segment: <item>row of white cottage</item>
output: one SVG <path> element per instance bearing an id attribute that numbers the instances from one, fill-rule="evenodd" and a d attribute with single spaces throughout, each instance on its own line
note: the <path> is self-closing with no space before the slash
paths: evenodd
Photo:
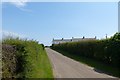
<path id="1" fill-rule="evenodd" d="M 53 39 L 52 44 L 57 44 L 69 42 L 76 42 L 84 40 L 96 40 L 96 35 L 95 38 L 85 38 L 83 35 L 83 38 L 76 38 L 72 37 L 72 39 L 62 39 L 64 38 L 60 39 Z"/>

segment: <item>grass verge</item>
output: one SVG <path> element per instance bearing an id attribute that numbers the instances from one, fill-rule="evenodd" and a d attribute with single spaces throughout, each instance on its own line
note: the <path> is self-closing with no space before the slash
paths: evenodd
<path id="1" fill-rule="evenodd" d="M 68 52 L 60 50 L 55 50 L 57 51 L 64 55 L 73 59 L 87 65 L 93 67 L 95 71 L 97 71 L 101 73 L 105 73 L 113 76 L 120 77 L 120 69 L 116 67 L 111 66 L 113 65 L 108 65 L 102 62 L 97 60 L 84 57 L 80 56 L 77 56 L 73 54 L 69 54 Z"/>
<path id="2" fill-rule="evenodd" d="M 32 66 L 34 66 L 34 69 L 32 70 L 33 71 L 28 74 L 27 73 L 27 77 L 36 78 L 53 78 L 53 74 L 51 65 L 45 50 L 44 50 L 40 52 L 40 56 L 39 54 L 38 57 L 36 61 L 30 62 L 32 63 Z M 33 58 L 29 58 L 30 61 L 32 61 Z"/>

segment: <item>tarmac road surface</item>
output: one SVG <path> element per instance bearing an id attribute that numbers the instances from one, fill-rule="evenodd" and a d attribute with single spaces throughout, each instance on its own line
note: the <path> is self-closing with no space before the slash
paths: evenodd
<path id="1" fill-rule="evenodd" d="M 79 62 L 69 58 L 53 50 L 49 48 L 46 48 L 46 51 L 49 58 L 51 62 L 53 69 L 53 73 L 55 78 L 113 78 L 115 77 L 106 74 L 99 71 L 97 71 L 93 68 Z"/>

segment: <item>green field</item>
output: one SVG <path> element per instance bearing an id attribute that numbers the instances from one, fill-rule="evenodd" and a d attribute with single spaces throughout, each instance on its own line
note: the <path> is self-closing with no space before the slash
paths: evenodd
<path id="1" fill-rule="evenodd" d="M 10 38 L 8 39 L 4 39 L 2 43 L 2 54 L 3 72 L 2 74 L 3 78 L 53 78 L 53 74 L 51 65 L 45 50 L 43 44 L 39 44 L 37 41 L 31 40 L 25 40 L 17 38 L 16 39 Z"/>

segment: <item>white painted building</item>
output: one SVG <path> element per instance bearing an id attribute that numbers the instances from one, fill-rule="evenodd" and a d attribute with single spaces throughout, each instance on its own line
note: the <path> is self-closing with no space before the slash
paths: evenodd
<path id="1" fill-rule="evenodd" d="M 57 44 L 69 42 L 76 42 L 84 40 L 96 40 L 96 35 L 95 38 L 84 38 L 86 37 L 80 38 L 73 38 L 72 36 L 72 39 L 62 39 L 64 38 L 60 39 L 53 39 L 52 44 Z"/>

